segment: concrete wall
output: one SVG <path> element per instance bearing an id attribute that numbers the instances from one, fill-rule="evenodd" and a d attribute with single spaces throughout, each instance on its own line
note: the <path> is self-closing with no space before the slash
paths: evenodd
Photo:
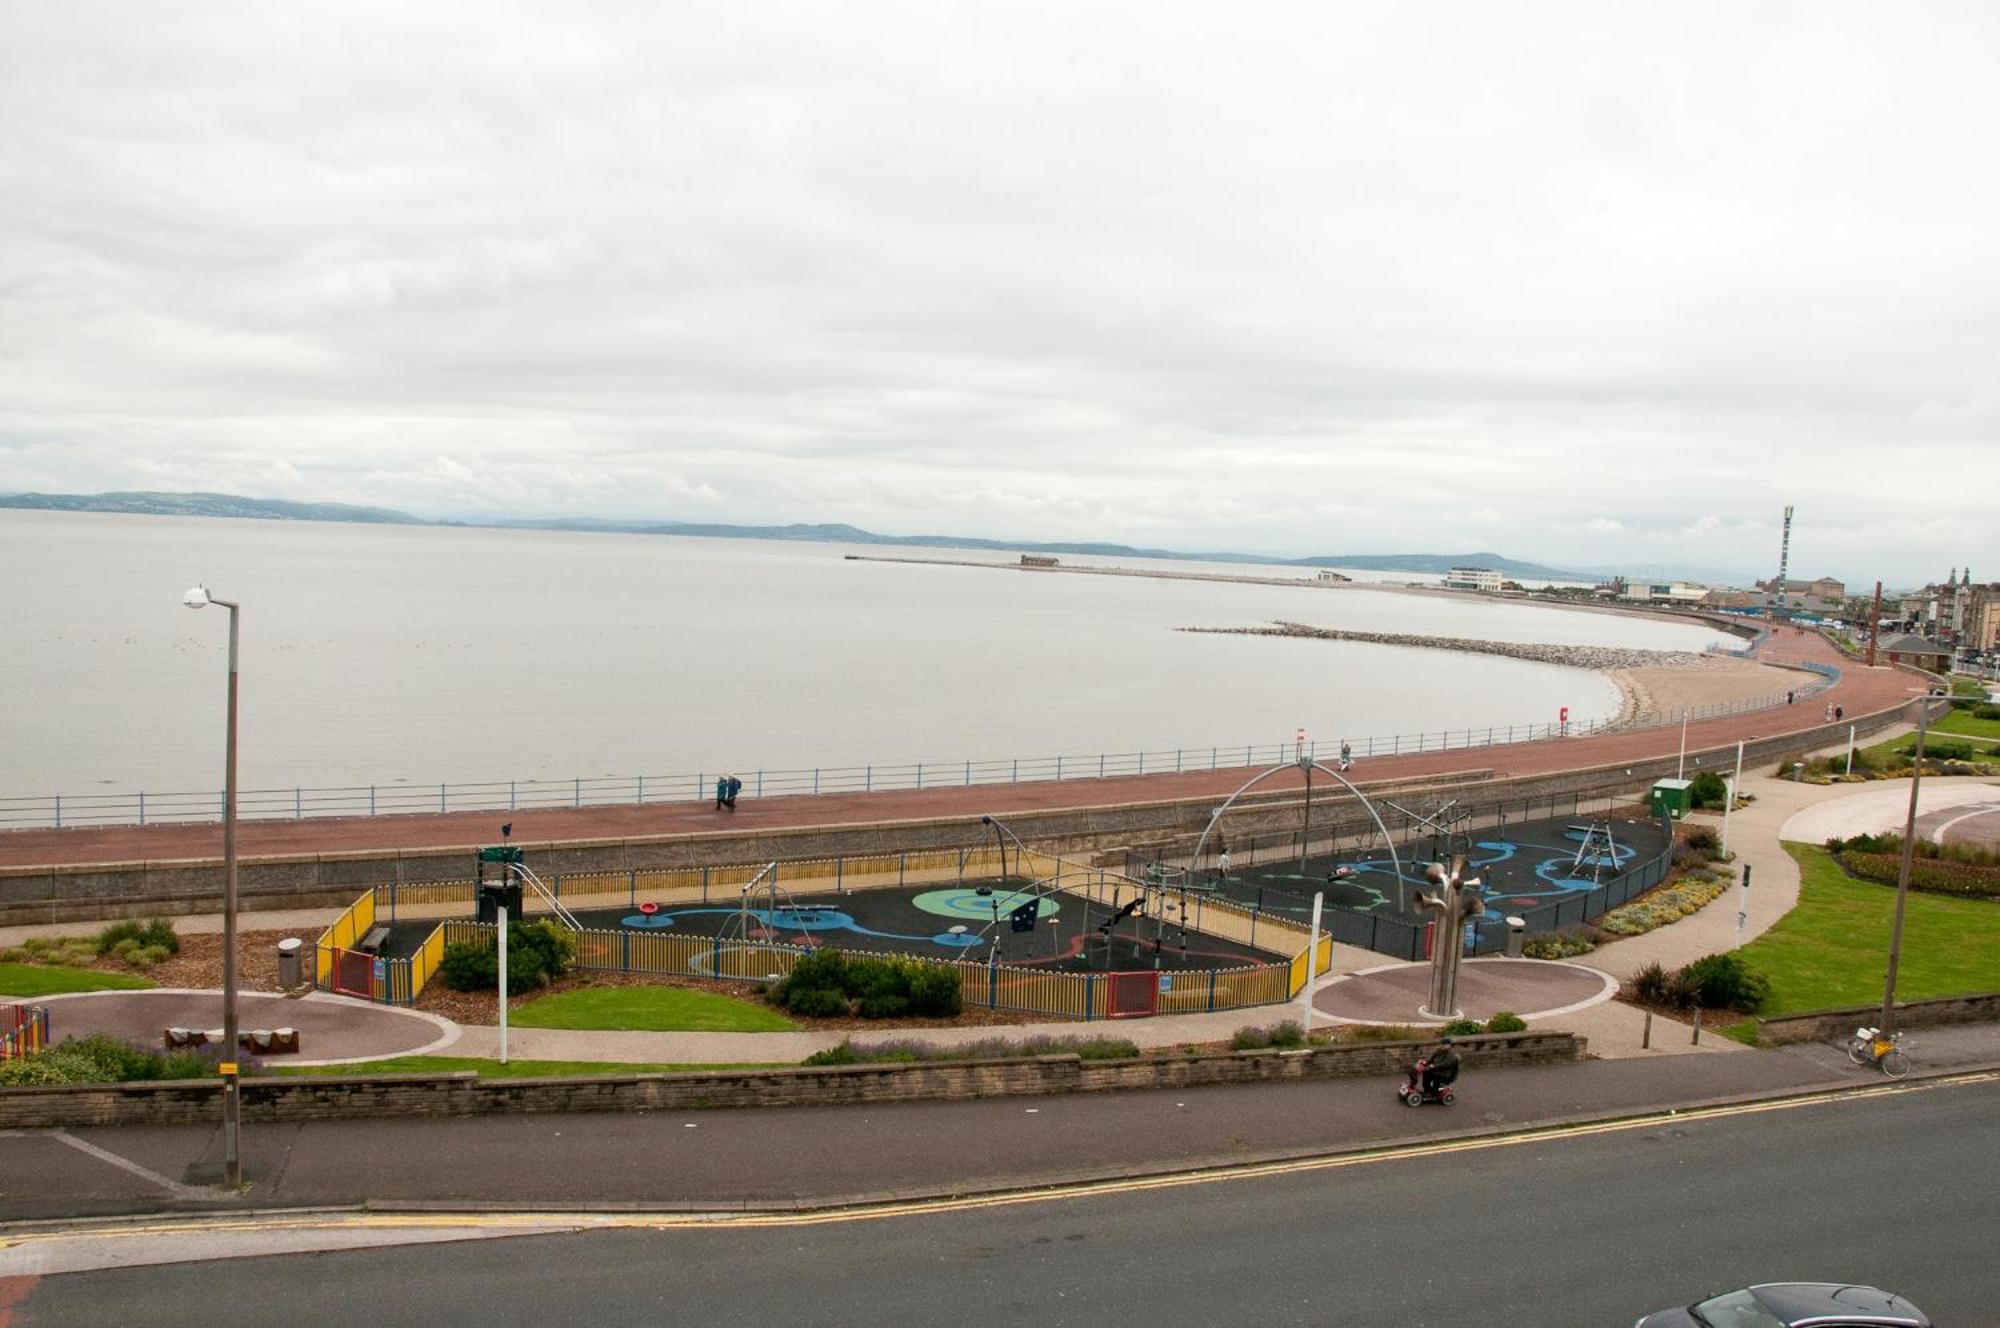
<path id="1" fill-rule="evenodd" d="M 337 1119 L 833 1105 L 1283 1082 L 1350 1076 L 1400 1074 L 1424 1043 L 1370 1043 L 1292 1051 L 1263 1050 L 1206 1055 L 1087 1061 L 1071 1054 L 1015 1060 L 537 1079 L 483 1079 L 467 1074 L 247 1079 L 242 1085 L 245 1120 L 266 1123 Z M 124 1125 L 210 1123 L 219 1118 L 219 1082 L 0 1088 L 0 1129 L 42 1129 Z M 1584 1059 L 1586 1040 L 1569 1033 L 1528 1033 L 1471 1036 L 1453 1040 L 1467 1067 L 1560 1063 Z"/>
<path id="2" fill-rule="evenodd" d="M 980 847 L 991 839 L 974 816 L 767 831 L 522 844 L 540 876 L 851 856 L 889 852 Z M 220 860 L 0 869 L 0 925 L 216 910 L 220 908 L 222 870 Z M 469 878 L 472 855 L 463 847 L 258 858 L 239 864 L 239 894 L 244 910 L 343 905 L 377 883 Z M 1195 838 L 1218 801 L 1206 795 L 1095 807 L 1007 812 L 1008 824 L 1027 842 L 1052 851 L 1079 853 Z M 1482 769 L 1418 780 L 1366 782 L 1366 761 L 1358 765 L 1364 792 L 1396 797 L 1445 787 L 1481 802 L 1638 795 L 1656 779 L 1676 774 L 1675 755 L 1647 761 L 1585 768 L 1546 776 L 1501 781 Z M 1745 765 L 1771 765 L 1845 740 L 1850 723 L 1864 736 L 1904 719 L 1907 707 L 1901 707 L 1746 744 Z M 1298 793 L 1252 795 L 1231 812 L 1232 832 L 1254 834 L 1288 830 L 1297 824 Z M 1325 833 L 1357 834 L 1370 823 L 1351 799 L 1315 804 L 1314 825 Z M 1688 770 L 1725 769 L 1734 762 L 1734 746 L 1689 752 Z"/>
<path id="3" fill-rule="evenodd" d="M 1859 1027 L 1877 1025 L 1882 1007 L 1875 1005 L 1818 1011 L 1759 1021 L 1758 1045 L 1780 1045 L 1810 1041 L 1845 1041 Z M 1896 1010 L 1897 1027 L 1903 1028 L 2000 1021 L 2000 992 L 1897 1003 Z"/>

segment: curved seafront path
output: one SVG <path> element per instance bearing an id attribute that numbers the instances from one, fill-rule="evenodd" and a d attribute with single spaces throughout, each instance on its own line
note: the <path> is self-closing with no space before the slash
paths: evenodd
<path id="1" fill-rule="evenodd" d="M 663 836 L 879 823 L 1155 802 L 1228 794 L 1242 784 L 1250 772 L 1236 767 L 1213 771 L 875 792 L 745 798 L 734 812 L 716 811 L 708 800 L 585 807 L 241 822 L 238 853 L 247 858 L 378 850 L 468 847 L 493 841 L 500 821 L 512 821 L 516 843 L 657 838 Z M 1822 727 L 1827 705 L 1842 705 L 1850 722 L 1906 704 L 1925 691 L 1919 678 L 1888 666 L 1871 669 L 1846 660 L 1817 634 L 1781 629 L 1754 656 L 1769 665 L 1809 662 L 1841 667 L 1839 683 L 1799 704 L 1693 723 L 1686 728 L 1687 753 L 1713 752 L 1747 740 Z M 1496 780 L 1548 774 L 1673 755 L 1680 749 L 1681 728 L 1662 726 L 1571 738 L 1358 760 L 1353 773 L 1359 783 L 1487 770 Z M 222 854 L 222 826 L 212 823 L 21 830 L 0 833 L 0 868 L 214 859 Z M 1801 673 L 1800 689 L 1813 679 Z"/>

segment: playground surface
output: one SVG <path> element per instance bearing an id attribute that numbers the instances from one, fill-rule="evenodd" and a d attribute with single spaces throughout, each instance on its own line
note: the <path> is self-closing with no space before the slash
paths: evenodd
<path id="1" fill-rule="evenodd" d="M 714 903 L 579 911 L 575 916 L 584 928 L 648 934 L 688 935 L 812 948 L 831 945 L 844 950 L 975 961 L 1069 972 L 1238 968 L 1289 958 L 1201 932 L 1202 900 L 1190 898 L 1184 916 L 1178 900 L 1169 896 L 1163 916 L 1118 915 L 1137 890 L 1114 892 L 1109 906 L 1065 892 L 1038 892 L 1030 880 L 1008 878 L 798 895 L 756 892 L 736 905 Z"/>
<path id="2" fill-rule="evenodd" d="M 1384 846 L 1298 858 L 1238 865 L 1224 878 L 1210 871 L 1205 877 L 1217 897 L 1291 919 L 1309 922 L 1314 893 L 1323 893 L 1328 906 L 1422 922 L 1425 916 L 1415 903 L 1427 864 L 1464 853 L 1484 887 L 1487 914 L 1475 923 L 1488 928 L 1503 925 L 1504 915 L 1543 907 L 1572 895 L 1587 893 L 1635 864 L 1655 858 L 1667 848 L 1667 835 L 1658 822 L 1645 819 L 1596 820 L 1566 817 L 1451 833 L 1427 833 L 1402 839 L 1395 848 L 1402 872 L 1400 883 L 1389 851 Z"/>

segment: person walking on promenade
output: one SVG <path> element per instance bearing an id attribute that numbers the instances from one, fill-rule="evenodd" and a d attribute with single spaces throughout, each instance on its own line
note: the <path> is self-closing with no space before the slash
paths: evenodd
<path id="1" fill-rule="evenodd" d="M 715 787 L 715 800 L 714 809 L 719 810 L 723 809 L 729 797 L 729 774 L 718 775 Z"/>
<path id="2" fill-rule="evenodd" d="M 1230 855 L 1227 849 L 1223 848 L 1218 854 L 1217 863 L 1217 880 L 1219 884 L 1227 881 L 1230 869 Z"/>
<path id="3" fill-rule="evenodd" d="M 726 796 L 724 802 L 728 809 L 735 810 L 737 798 L 742 788 L 742 781 L 732 773 L 727 778 Z"/>
<path id="4" fill-rule="evenodd" d="M 1352 750 L 1351 743 L 1343 738 L 1340 748 L 1339 759 L 1339 769 L 1343 772 L 1352 769 Z"/>

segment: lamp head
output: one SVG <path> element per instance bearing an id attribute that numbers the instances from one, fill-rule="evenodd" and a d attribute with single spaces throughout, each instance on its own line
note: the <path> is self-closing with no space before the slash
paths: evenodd
<path id="1" fill-rule="evenodd" d="M 198 584 L 185 593 L 183 600 L 184 605 L 192 609 L 204 608 L 211 602 L 209 593 L 203 585 Z"/>
<path id="2" fill-rule="evenodd" d="M 980 819 L 983 826 L 991 826 L 993 823 L 993 818 L 989 815 L 982 815 Z"/>

